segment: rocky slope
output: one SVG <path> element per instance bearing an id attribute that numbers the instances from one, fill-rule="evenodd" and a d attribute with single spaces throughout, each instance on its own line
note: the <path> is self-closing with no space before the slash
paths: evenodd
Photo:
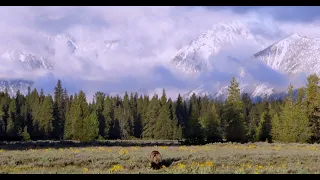
<path id="1" fill-rule="evenodd" d="M 249 28 L 244 24 L 238 21 L 233 21 L 226 23 L 219 23 L 213 26 L 212 29 L 202 34 L 197 38 L 192 41 L 187 45 L 180 49 L 175 56 L 172 61 L 178 69 L 188 74 L 201 71 L 206 69 L 212 64 L 209 61 L 210 57 L 217 55 L 219 52 L 225 48 L 230 48 L 231 46 L 235 46 L 238 42 L 245 41 L 250 41 L 255 47 L 256 45 L 259 50 L 265 46 L 258 40 L 260 39 L 256 37 L 251 33 Z"/>
<path id="2" fill-rule="evenodd" d="M 280 41 L 253 55 L 254 58 L 263 61 L 267 65 L 273 69 L 287 74 L 292 75 L 296 74 L 303 73 L 307 74 L 316 73 L 320 76 L 320 63 L 319 59 L 320 55 L 320 38 L 311 38 L 297 34 L 294 34 Z"/>

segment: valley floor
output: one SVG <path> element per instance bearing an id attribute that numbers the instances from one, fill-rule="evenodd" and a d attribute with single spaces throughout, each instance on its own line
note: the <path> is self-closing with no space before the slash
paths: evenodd
<path id="1" fill-rule="evenodd" d="M 5 146 L 0 146 L 0 173 L 102 173 L 173 173 L 177 174 L 182 173 L 190 173 L 194 174 L 201 173 L 247 173 L 251 174 L 274 173 L 320 173 L 320 145 L 296 144 L 281 144 L 275 143 L 271 144 L 263 143 L 241 144 L 219 143 L 210 145 L 198 146 L 149 146 L 145 147 L 135 146 L 122 147 L 118 146 L 74 147 L 58 148 L 34 147 L 25 148 L 25 150 L 13 150 L 5 149 Z M 157 150 L 162 154 L 163 162 L 163 167 L 159 170 L 151 170 L 147 155 L 153 150 Z"/>

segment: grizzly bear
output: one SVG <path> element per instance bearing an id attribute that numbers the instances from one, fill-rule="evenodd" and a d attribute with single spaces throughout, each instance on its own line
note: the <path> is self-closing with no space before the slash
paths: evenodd
<path id="1" fill-rule="evenodd" d="M 151 163 L 151 167 L 154 169 L 159 169 L 161 168 L 161 164 L 162 158 L 160 153 L 158 152 L 160 151 L 152 151 L 149 157 L 149 159 Z"/>

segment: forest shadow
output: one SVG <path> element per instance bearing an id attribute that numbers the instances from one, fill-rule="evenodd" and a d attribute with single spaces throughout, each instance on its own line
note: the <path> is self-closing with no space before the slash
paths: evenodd
<path id="1" fill-rule="evenodd" d="M 169 167 L 173 164 L 173 163 L 181 160 L 181 158 L 166 158 L 168 159 L 164 159 L 161 161 L 162 162 L 158 164 L 158 163 L 151 162 L 151 168 L 154 170 L 158 170 L 162 168 L 164 167 L 162 166 Z"/>
<path id="2" fill-rule="evenodd" d="M 51 148 L 55 149 L 64 148 L 77 148 L 105 146 L 108 147 L 116 146 L 127 147 L 136 146 L 143 147 L 166 146 L 170 146 L 172 147 L 184 145 L 185 146 L 199 145 L 203 145 L 214 142 L 203 142 L 205 141 L 197 142 L 191 142 L 187 140 L 183 141 L 173 140 L 161 140 L 157 141 L 147 140 L 106 140 L 90 142 L 67 141 L 59 141 L 41 140 L 36 141 L 0 141 L 0 149 L 7 150 L 19 150 L 40 149 L 44 149 Z M 214 141 L 222 143 L 225 141 Z"/>
<path id="3" fill-rule="evenodd" d="M 166 158 L 168 159 L 163 159 L 161 163 L 163 165 L 167 167 L 170 167 L 173 163 L 181 160 L 181 158 Z"/>
<path id="4" fill-rule="evenodd" d="M 76 148 L 104 146 L 110 147 L 115 146 L 127 147 L 134 146 L 144 147 L 163 146 L 180 146 L 182 143 L 179 141 L 159 141 L 155 142 L 149 141 L 151 142 L 141 140 L 129 141 L 116 140 L 112 141 L 108 141 L 99 141 L 87 143 L 82 142 L 66 141 L 29 141 L 21 142 L 23 141 L 7 142 L 0 142 L 0 149 L 7 150 L 20 150 L 39 149 L 54 148 L 52 149 L 67 148 Z"/>

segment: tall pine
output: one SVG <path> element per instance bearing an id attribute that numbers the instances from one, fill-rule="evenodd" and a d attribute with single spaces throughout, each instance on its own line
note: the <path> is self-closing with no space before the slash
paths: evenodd
<path id="1" fill-rule="evenodd" d="M 225 118 L 227 124 L 226 125 L 226 137 L 227 141 L 240 142 L 246 141 L 245 140 L 245 128 L 244 123 L 243 108 L 243 104 L 241 100 L 240 93 L 239 83 L 236 81 L 235 77 L 233 77 L 228 88 L 229 93 L 226 104 L 226 110 L 224 118 Z"/>
<path id="2" fill-rule="evenodd" d="M 110 135 L 110 132 L 114 117 L 114 107 L 111 100 L 110 96 L 107 96 L 105 99 L 104 104 L 103 113 L 102 111 L 104 118 L 104 124 L 100 125 L 100 132 L 103 136 L 105 138 L 109 138 L 111 134 L 111 137 L 113 137 L 111 133 Z"/>
<path id="3" fill-rule="evenodd" d="M 53 119 L 54 121 L 53 112 L 53 100 L 51 96 L 49 95 L 47 96 L 45 96 L 43 101 L 40 103 L 39 120 L 39 129 L 44 140 L 45 139 L 49 139 L 50 135 L 52 135 L 53 129 Z"/>
<path id="4" fill-rule="evenodd" d="M 142 134 L 143 138 L 148 139 L 153 139 L 155 134 L 155 125 L 157 121 L 159 114 L 160 104 L 158 100 L 158 96 L 155 94 L 151 100 L 148 104 L 148 108 L 146 110 L 146 115 L 143 122 L 143 130 Z"/>
<path id="5" fill-rule="evenodd" d="M 87 128 L 91 128 L 84 125 L 86 125 L 85 122 L 90 114 L 89 110 L 89 106 L 86 99 L 85 93 L 82 91 L 81 90 L 78 94 L 77 101 L 75 101 L 73 108 L 75 108 L 74 110 L 75 112 L 73 122 L 74 122 L 73 127 L 73 138 L 76 140 L 80 140 L 80 141 L 84 140 L 88 140 L 86 138 L 87 134 L 85 134 Z"/>
<path id="6" fill-rule="evenodd" d="M 306 95 L 306 104 L 308 119 L 309 119 L 312 132 L 311 141 L 314 142 L 319 142 L 320 140 L 320 101 L 319 82 L 319 78 L 316 74 L 312 74 L 307 78 L 308 84 L 307 82 Z"/>
<path id="7" fill-rule="evenodd" d="M 97 92 L 94 97 L 96 104 L 95 102 L 95 106 L 94 110 L 99 123 L 99 132 L 98 134 L 102 137 L 106 137 L 105 128 L 106 128 L 106 124 L 105 117 L 103 111 L 104 113 L 105 104 L 104 106 L 105 100 L 105 94 L 101 92 Z"/>
<path id="8" fill-rule="evenodd" d="M 58 139 L 62 139 L 63 137 L 64 128 L 65 118 L 66 109 L 65 108 L 65 104 L 64 100 L 66 95 L 66 91 L 63 90 L 61 80 L 58 80 L 58 81 L 55 88 L 54 89 L 54 96 L 53 113 L 54 117 L 53 126 L 54 130 L 53 134 L 54 138 Z"/>
<path id="9" fill-rule="evenodd" d="M 181 127 L 183 136 L 185 137 L 186 135 L 187 129 L 186 131 L 187 124 L 187 120 L 188 114 L 186 108 L 186 107 L 180 94 L 179 94 L 177 99 L 176 101 L 175 112 L 178 122 Z"/>
<path id="10" fill-rule="evenodd" d="M 212 103 L 213 104 L 209 105 L 206 107 L 207 109 L 204 114 L 200 117 L 200 121 L 202 129 L 203 129 L 204 135 L 206 139 L 209 143 L 222 141 L 222 130 L 220 124 L 220 119 L 216 111 L 215 105 Z"/>
<path id="11" fill-rule="evenodd" d="M 260 121 L 257 132 L 257 139 L 260 141 L 265 141 L 272 142 L 272 131 L 271 133 L 272 127 L 272 118 L 270 112 L 270 104 L 269 106 L 268 102 L 265 110 L 262 114 L 260 120 Z"/>
<path id="12" fill-rule="evenodd" d="M 189 143 L 195 144 L 202 143 L 203 141 L 203 135 L 200 122 L 199 120 L 200 116 L 200 107 L 198 99 L 195 94 L 193 94 L 190 99 L 188 124 L 187 125 L 187 129 L 188 129 L 186 138 L 191 142 Z"/>
<path id="13" fill-rule="evenodd" d="M 173 137 L 173 122 L 171 118 L 170 110 L 168 105 L 165 91 L 164 89 L 160 100 L 160 106 L 159 114 L 156 121 L 155 125 L 154 134 L 154 138 L 157 139 L 172 139 Z"/>

